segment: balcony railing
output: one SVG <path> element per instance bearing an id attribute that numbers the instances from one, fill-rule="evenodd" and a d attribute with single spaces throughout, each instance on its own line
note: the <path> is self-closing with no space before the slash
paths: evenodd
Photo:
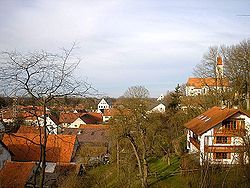
<path id="1" fill-rule="evenodd" d="M 216 136 L 245 136 L 246 134 L 246 129 L 241 128 L 235 129 L 219 128 L 221 129 L 215 129 L 214 134 Z"/>
<path id="2" fill-rule="evenodd" d="M 237 152 L 242 152 L 244 151 L 244 147 L 242 146 L 216 146 L 212 145 L 214 146 L 205 146 L 205 152 L 213 153 L 216 152 L 227 152 L 231 153 L 234 152 L 232 153 Z"/>

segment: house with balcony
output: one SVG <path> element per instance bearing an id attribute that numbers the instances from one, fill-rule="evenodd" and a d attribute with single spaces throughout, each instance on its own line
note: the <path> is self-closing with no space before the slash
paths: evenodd
<path id="1" fill-rule="evenodd" d="M 201 114 L 184 125 L 187 129 L 187 148 L 189 153 L 198 153 L 199 155 L 200 165 L 204 164 L 204 162 L 208 162 L 212 164 L 236 164 L 242 161 L 244 162 L 249 162 L 245 152 L 245 145 L 243 139 L 245 137 L 250 136 L 250 116 L 245 112 L 239 109 L 214 107 Z"/>

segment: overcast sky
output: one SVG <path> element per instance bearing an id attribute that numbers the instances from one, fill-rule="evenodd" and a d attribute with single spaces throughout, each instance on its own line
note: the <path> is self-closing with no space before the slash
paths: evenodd
<path id="1" fill-rule="evenodd" d="M 143 85 L 149 89 L 151 96 L 155 97 L 172 89 L 178 84 L 186 83 L 188 77 L 192 75 L 194 66 L 199 63 L 203 55 L 207 51 L 209 46 L 224 44 L 228 45 L 237 43 L 250 37 L 250 17 L 237 15 L 250 15 L 250 0 L 131 0 L 57 0 L 0 0 L 0 50 L 16 50 L 25 52 L 42 49 L 57 53 L 61 47 L 69 47 L 75 40 L 78 44 L 74 54 L 83 59 L 77 71 L 78 75 L 88 79 L 93 86 L 101 92 L 114 97 L 121 96 L 128 87 L 135 85 Z"/>

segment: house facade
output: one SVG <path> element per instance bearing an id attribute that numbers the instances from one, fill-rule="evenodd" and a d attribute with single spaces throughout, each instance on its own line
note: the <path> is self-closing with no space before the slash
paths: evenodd
<path id="1" fill-rule="evenodd" d="M 157 101 L 160 101 L 164 99 L 164 95 L 162 93 L 157 99 Z"/>
<path id="2" fill-rule="evenodd" d="M 163 104 L 161 103 L 156 106 L 154 107 L 153 108 L 150 112 L 155 112 L 164 113 L 165 111 L 166 106 Z"/>
<path id="3" fill-rule="evenodd" d="M 49 114 L 46 118 L 46 125 L 48 134 L 56 134 L 60 133 L 61 129 L 59 126 L 59 121 L 54 117 L 50 115 Z M 39 126 L 39 123 L 43 128 L 44 124 L 44 119 L 42 115 L 41 117 L 37 118 L 39 119 L 34 121 L 30 124 L 36 124 L 34 125 Z"/>
<path id="4" fill-rule="evenodd" d="M 248 159 L 245 153 L 243 138 L 249 136 L 250 130 L 250 119 L 249 115 L 242 111 L 238 109 L 232 109 L 226 108 L 214 107 L 195 118 L 190 121 L 184 125 L 187 129 L 187 148 L 189 153 L 198 153 L 199 155 L 201 165 L 207 161 L 212 164 L 236 164 L 243 160 L 243 162 L 248 162 Z"/>
<path id="5" fill-rule="evenodd" d="M 98 110 L 96 111 L 103 113 L 105 109 L 110 109 L 112 106 L 112 104 L 110 100 L 106 99 L 101 99 L 101 100 L 98 104 Z"/>

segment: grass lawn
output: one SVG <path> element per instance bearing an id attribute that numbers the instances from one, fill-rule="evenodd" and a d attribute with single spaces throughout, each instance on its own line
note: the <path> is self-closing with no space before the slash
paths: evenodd
<path id="1" fill-rule="evenodd" d="M 183 179 L 179 174 L 180 159 L 177 157 L 175 157 L 171 159 L 171 164 L 169 165 L 168 166 L 167 162 L 162 159 L 154 159 L 150 160 L 149 164 L 151 175 L 149 179 L 150 188 L 151 187 L 187 187 L 185 182 Z"/>

